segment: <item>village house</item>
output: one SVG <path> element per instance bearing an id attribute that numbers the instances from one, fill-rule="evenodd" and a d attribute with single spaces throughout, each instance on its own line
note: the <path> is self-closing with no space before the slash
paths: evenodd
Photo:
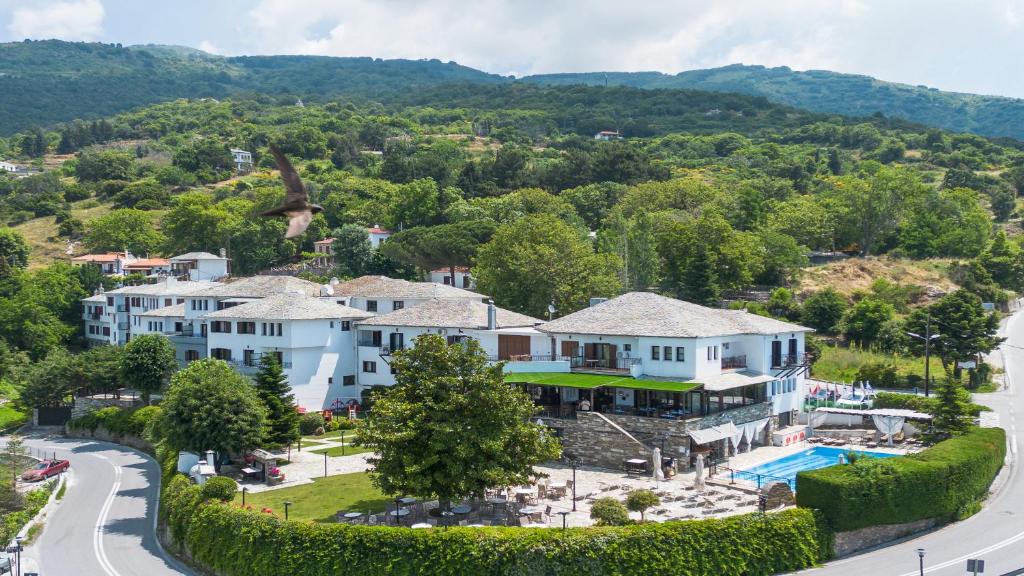
<path id="1" fill-rule="evenodd" d="M 219 256 L 206 252 L 191 252 L 170 258 L 171 272 L 176 276 L 188 279 L 192 281 L 217 281 L 229 275 L 229 260 L 223 254 Z"/>
<path id="2" fill-rule="evenodd" d="M 253 167 L 253 160 L 251 152 L 239 149 L 232 148 L 230 151 L 232 155 L 237 174 L 245 174 L 250 172 Z"/>
<path id="3" fill-rule="evenodd" d="M 429 281 L 436 283 L 453 286 L 465 289 L 475 289 L 475 281 L 472 277 L 469 267 L 463 266 L 454 266 L 454 278 L 451 267 L 440 268 L 433 270 L 429 273 Z"/>

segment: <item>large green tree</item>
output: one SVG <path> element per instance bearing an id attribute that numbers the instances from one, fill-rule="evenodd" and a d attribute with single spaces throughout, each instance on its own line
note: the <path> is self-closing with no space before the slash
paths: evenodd
<path id="1" fill-rule="evenodd" d="M 481 494 L 488 488 L 524 484 L 536 475 L 533 465 L 560 457 L 560 444 L 551 432 L 531 421 L 535 408 L 531 398 L 519 389 L 505 383 L 501 365 L 488 364 L 485 351 L 475 342 L 448 345 L 442 336 L 428 334 L 417 337 L 413 347 L 397 353 L 392 360 L 392 367 L 396 372 L 396 385 L 378 394 L 374 407 L 359 430 L 357 443 L 372 449 L 375 455 L 369 459 L 372 482 L 386 493 L 394 495 L 410 494 L 426 498 L 438 498 L 444 502 Z"/>
<path id="2" fill-rule="evenodd" d="M 225 362 L 214 359 L 204 359 L 191 363 L 173 376 L 161 405 L 163 411 L 161 425 L 165 439 L 172 448 L 200 453 L 210 449 L 222 453 L 237 453 L 259 446 L 263 437 L 267 412 L 250 380 L 229 367 Z"/>
<path id="3" fill-rule="evenodd" d="M 273 354 L 263 354 L 260 359 L 259 371 L 255 378 L 256 391 L 267 410 L 266 429 L 264 436 L 264 442 L 269 446 L 283 446 L 299 440 L 299 422 L 300 416 L 296 408 L 294 398 L 289 384 L 280 364 Z"/>
<path id="4" fill-rule="evenodd" d="M 495 224 L 489 220 L 473 220 L 429 227 L 412 228 L 397 233 L 379 248 L 381 253 L 392 260 L 428 271 L 440 268 L 448 268 L 454 279 L 456 266 L 467 266 L 471 265 L 481 245 L 489 241 L 495 231 Z"/>
<path id="5" fill-rule="evenodd" d="M 890 304 L 874 298 L 864 298 L 847 310 L 842 319 L 842 329 L 844 333 L 852 342 L 865 347 L 870 346 L 877 341 L 885 324 L 894 318 L 894 309 Z"/>
<path id="6" fill-rule="evenodd" d="M 161 334 L 143 334 L 133 337 L 125 346 L 121 367 L 122 371 L 122 378 L 125 384 L 141 392 L 142 399 L 148 405 L 151 393 L 160 391 L 166 383 L 172 372 L 178 367 L 174 347 L 166 337 Z"/>
<path id="7" fill-rule="evenodd" d="M 97 252 L 127 250 L 135 254 L 144 255 L 158 250 L 164 242 L 164 236 L 155 229 L 147 212 L 133 209 L 120 209 L 95 219 L 87 224 L 84 242 L 89 250 Z"/>
<path id="8" fill-rule="evenodd" d="M 26 241 L 23 235 L 15 230 L 6 227 L 0 229 L 0 278 L 6 278 L 10 276 L 14 273 L 27 267 L 30 250 Z"/>
<path id="9" fill-rule="evenodd" d="M 827 334 L 836 334 L 840 327 L 840 322 L 848 306 L 846 299 L 830 286 L 813 293 L 804 300 L 801 313 L 801 321 L 814 329 Z"/>
<path id="10" fill-rule="evenodd" d="M 1004 339 L 996 336 L 998 328 L 998 319 L 995 314 L 984 311 L 980 297 L 967 290 L 961 289 L 948 294 L 925 310 L 917 310 L 908 317 L 907 329 L 918 334 L 924 334 L 928 315 L 932 316 L 932 333 L 940 334 L 932 346 L 932 352 L 939 355 L 947 375 L 952 375 L 958 361 L 976 360 L 979 355 L 993 351 Z M 913 342 L 914 348 L 917 352 L 921 352 L 921 343 Z"/>
<path id="11" fill-rule="evenodd" d="M 551 215 L 538 215 L 522 218 L 498 228 L 490 242 L 480 248 L 473 271 L 480 291 L 493 297 L 502 306 L 539 317 L 547 314 L 547 306 L 553 301 L 560 314 L 567 314 L 586 307 L 591 297 L 617 295 L 621 289 L 618 273 L 621 263 L 618 257 L 610 254 L 595 254 L 584 232 Z"/>

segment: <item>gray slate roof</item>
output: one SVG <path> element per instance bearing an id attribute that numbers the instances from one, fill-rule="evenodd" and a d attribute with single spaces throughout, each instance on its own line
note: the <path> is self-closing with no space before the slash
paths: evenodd
<path id="1" fill-rule="evenodd" d="M 185 317 L 185 304 L 183 303 L 151 310 L 139 314 L 139 316 L 154 317 Z"/>
<path id="2" fill-rule="evenodd" d="M 217 255 L 206 252 L 190 252 L 169 258 L 171 262 L 178 261 L 203 260 L 225 260 L 228 258 L 223 258 Z"/>
<path id="3" fill-rule="evenodd" d="M 381 276 L 362 276 L 333 286 L 334 296 L 352 296 L 364 298 L 385 298 L 400 299 L 405 298 L 420 299 L 443 298 L 464 298 L 475 299 L 481 302 L 487 297 L 478 293 L 451 286 L 430 282 L 413 282 Z"/>
<path id="4" fill-rule="evenodd" d="M 222 284 L 194 296 L 225 298 L 264 298 L 280 294 L 293 293 L 301 293 L 308 296 L 319 296 L 321 286 L 313 282 L 290 276 L 254 276 L 240 279 Z"/>
<path id="5" fill-rule="evenodd" d="M 293 320 L 338 319 L 354 319 L 369 318 L 371 314 L 357 309 L 314 297 L 289 294 L 279 294 L 248 303 L 205 314 L 204 318 L 214 319 Z"/>
<path id="6" fill-rule="evenodd" d="M 205 281 L 172 281 L 168 282 L 160 281 L 154 284 L 146 284 L 135 286 L 128 286 L 108 291 L 104 294 L 148 295 L 171 296 L 179 296 L 190 295 L 200 291 L 207 290 L 221 285 L 217 282 Z"/>
<path id="7" fill-rule="evenodd" d="M 374 317 L 360 322 L 360 326 L 397 326 L 478 329 L 486 329 L 488 305 L 481 301 L 462 298 L 442 298 L 429 300 L 407 308 Z M 496 308 L 497 328 L 530 327 L 540 324 L 541 320 L 500 308 Z"/>
<path id="8" fill-rule="evenodd" d="M 544 332 L 607 335 L 693 338 L 749 334 L 773 334 L 787 332 L 806 332 L 812 329 L 794 324 L 760 316 L 740 310 L 726 310 L 706 307 L 648 292 L 630 292 L 550 322 L 538 328 Z"/>

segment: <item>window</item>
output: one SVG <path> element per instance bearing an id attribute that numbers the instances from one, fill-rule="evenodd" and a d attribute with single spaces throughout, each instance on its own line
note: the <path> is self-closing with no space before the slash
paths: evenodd
<path id="1" fill-rule="evenodd" d="M 110 336 L 110 328 L 108 327 L 103 327 L 103 335 L 106 336 Z"/>
<path id="2" fill-rule="evenodd" d="M 171 306 L 173 301 L 173 299 L 171 298 L 165 298 L 164 301 L 164 306 Z"/>
<path id="3" fill-rule="evenodd" d="M 393 301 L 393 310 L 400 310 L 404 308 L 404 301 L 395 300 L 397 301 Z"/>
<path id="4" fill-rule="evenodd" d="M 375 300 L 367 300 L 366 303 L 366 310 L 369 312 L 377 312 L 377 301 Z"/>
<path id="5" fill-rule="evenodd" d="M 363 361 L 362 368 L 363 372 L 370 373 L 376 373 L 376 362 L 372 361 Z"/>
<path id="6" fill-rule="evenodd" d="M 351 329 L 351 321 L 341 321 L 341 331 L 350 331 Z"/>
<path id="7" fill-rule="evenodd" d="M 709 361 L 718 360 L 719 358 L 719 346 L 709 346 L 707 349 L 707 358 Z"/>
<path id="8" fill-rule="evenodd" d="M 330 328 L 333 329 L 334 327 L 334 321 L 330 321 Z"/>
<path id="9" fill-rule="evenodd" d="M 254 357 L 254 351 L 250 349 L 244 349 L 243 352 L 243 364 L 246 366 L 255 366 Z"/>
<path id="10" fill-rule="evenodd" d="M 183 330 L 183 323 L 181 322 L 175 322 L 174 325 L 174 331 L 177 333 L 181 333 Z"/>
<path id="11" fill-rule="evenodd" d="M 393 365 L 390 365 L 390 374 L 393 375 L 397 374 L 398 372 L 397 368 Z"/>
<path id="12" fill-rule="evenodd" d="M 343 380 L 342 385 L 345 386 L 354 386 L 355 384 L 355 376 L 353 375 L 345 375 L 344 377 L 343 375 Z"/>
<path id="13" fill-rule="evenodd" d="M 256 334 L 255 322 L 237 322 L 237 334 Z"/>
<path id="14" fill-rule="evenodd" d="M 214 358 L 226 361 L 230 361 L 232 356 L 230 349 L 222 348 L 212 348 L 211 351 L 211 356 Z"/>
<path id="15" fill-rule="evenodd" d="M 714 359 L 717 360 L 719 359 L 719 348 L 718 346 L 714 346 Z"/>
<path id="16" fill-rule="evenodd" d="M 712 360 L 713 353 L 712 348 L 710 345 L 707 349 L 707 360 Z"/>
<path id="17" fill-rule="evenodd" d="M 276 323 L 277 334 L 275 335 L 279 336 L 283 335 L 282 323 Z"/>
<path id="18" fill-rule="evenodd" d="M 660 352 L 661 348 L 658 346 L 652 346 L 651 349 L 651 359 L 654 360 L 660 360 Z"/>
<path id="19" fill-rule="evenodd" d="M 664 346 L 663 349 L 663 355 L 662 355 L 665 361 L 671 361 L 672 359 L 672 347 L 670 346 Z"/>
<path id="20" fill-rule="evenodd" d="M 631 352 L 631 344 L 623 344 L 623 351 L 627 353 Z"/>
<path id="21" fill-rule="evenodd" d="M 112 297 L 107 297 L 107 305 L 111 307 L 115 306 L 114 305 L 114 298 Z"/>
<path id="22" fill-rule="evenodd" d="M 685 362 L 685 347 L 676 347 L 676 358 L 675 358 L 677 362 Z"/>
<path id="23" fill-rule="evenodd" d="M 261 323 L 261 328 L 262 336 L 267 336 L 267 323 L 263 322 L 265 323 Z"/>
<path id="24" fill-rule="evenodd" d="M 185 354 L 185 358 L 186 362 L 191 362 L 199 359 L 199 352 L 195 350 L 187 350 Z"/>
<path id="25" fill-rule="evenodd" d="M 402 350 L 404 347 L 404 334 L 399 332 L 389 334 L 389 349 L 392 351 Z"/>
<path id="26" fill-rule="evenodd" d="M 231 322 L 225 321 L 212 321 L 210 324 L 210 332 L 215 333 L 231 333 Z"/>
<path id="27" fill-rule="evenodd" d="M 333 377 L 328 377 L 328 384 L 333 384 Z"/>

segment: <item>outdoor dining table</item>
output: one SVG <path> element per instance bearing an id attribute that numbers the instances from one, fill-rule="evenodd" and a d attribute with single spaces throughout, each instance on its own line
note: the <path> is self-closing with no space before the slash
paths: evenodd
<path id="1" fill-rule="evenodd" d="M 348 512 L 342 516 L 348 521 L 350 521 L 361 518 L 364 515 L 360 512 Z"/>
<path id="2" fill-rule="evenodd" d="M 403 497 L 398 499 L 398 503 L 399 502 L 403 505 L 408 505 L 417 503 L 417 499 L 413 497 Z"/>
<path id="3" fill-rule="evenodd" d="M 647 469 L 647 460 L 643 459 L 626 459 L 623 464 L 625 469 L 628 474 L 639 473 L 645 473 Z"/>
<path id="4" fill-rule="evenodd" d="M 240 470 L 246 477 L 255 476 L 259 474 L 260 470 L 250 467 L 245 467 Z"/>
<path id="5" fill-rule="evenodd" d="M 469 514 L 472 510 L 471 506 L 467 504 L 459 504 L 461 505 L 454 506 L 451 510 L 454 514 L 461 515 Z"/>
<path id="6" fill-rule="evenodd" d="M 539 506 L 526 506 L 519 509 L 519 515 L 524 516 L 530 516 L 543 513 L 545 509 Z"/>
<path id="7" fill-rule="evenodd" d="M 402 509 L 394 510 L 393 510 L 388 513 L 392 516 L 406 516 L 410 513 L 408 509 L 404 508 L 400 508 Z"/>

